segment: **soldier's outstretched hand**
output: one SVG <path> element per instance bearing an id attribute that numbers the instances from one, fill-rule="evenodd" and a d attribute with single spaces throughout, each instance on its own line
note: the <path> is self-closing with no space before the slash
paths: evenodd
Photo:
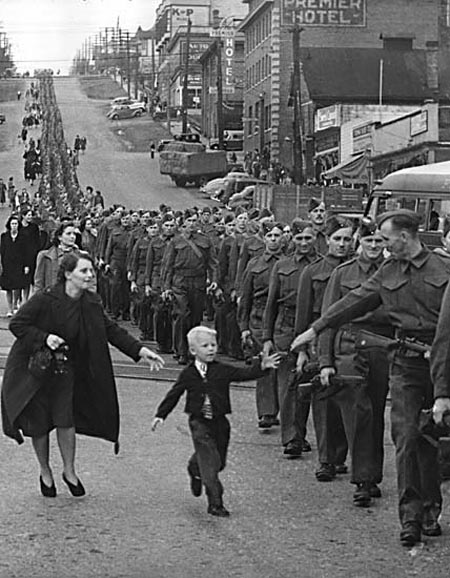
<path id="1" fill-rule="evenodd" d="M 296 337 L 292 342 L 290 347 L 291 351 L 296 349 L 304 345 L 306 345 L 314 341 L 317 335 L 314 329 L 310 328 Z"/>

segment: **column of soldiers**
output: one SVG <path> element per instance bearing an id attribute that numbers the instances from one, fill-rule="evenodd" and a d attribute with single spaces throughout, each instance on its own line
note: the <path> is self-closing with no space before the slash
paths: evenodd
<path id="1" fill-rule="evenodd" d="M 175 212 L 164 206 L 157 212 L 128 212 L 121 206 L 106 214 L 98 232 L 95 254 L 99 267 L 98 286 L 106 307 L 115 319 L 135 320 L 144 339 L 155 339 L 161 353 L 172 353 L 180 365 L 188 363 L 187 331 L 198 323 L 215 323 L 221 352 L 240 360 L 256 356 L 261 350 L 282 352 L 283 360 L 278 369 L 256 383 L 257 426 L 265 431 L 280 425 L 282 452 L 290 460 L 312 450 L 307 437 L 307 423 L 311 412 L 319 463 L 314 474 L 318 482 L 331 482 L 350 469 L 354 506 L 367 507 L 380 497 L 383 474 L 384 416 L 389 383 L 391 395 L 392 436 L 395 443 L 402 545 L 417 544 L 422 535 L 435 536 L 442 532 L 438 520 L 442 505 L 437 464 L 437 451 L 419 432 L 420 409 L 432 407 L 434 400 L 428 356 L 422 351 L 400 348 L 389 356 L 379 343 L 360 348 L 360 334 L 367 330 L 383 339 L 413 339 L 432 347 L 441 304 L 450 274 L 450 262 L 425 248 L 418 238 L 419 216 L 406 210 L 384 214 L 377 224 L 367 221 L 356 224 L 338 216 L 327 216 L 324 204 L 312 198 L 305 219 L 295 219 L 288 229 L 265 210 L 213 216 L 210 209 Z M 446 327 L 441 325 L 438 344 L 432 352 L 432 370 L 439 387 L 434 409 L 438 422 L 450 408 L 450 394 L 445 372 L 448 342 Z M 342 386 L 333 388 L 338 376 Z"/>

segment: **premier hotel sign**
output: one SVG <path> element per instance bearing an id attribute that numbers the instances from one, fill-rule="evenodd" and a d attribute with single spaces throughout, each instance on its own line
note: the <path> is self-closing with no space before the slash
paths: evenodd
<path id="1" fill-rule="evenodd" d="M 366 0 L 281 0 L 281 13 L 283 25 L 317 26 L 333 27 L 364 27 L 366 24 Z"/>

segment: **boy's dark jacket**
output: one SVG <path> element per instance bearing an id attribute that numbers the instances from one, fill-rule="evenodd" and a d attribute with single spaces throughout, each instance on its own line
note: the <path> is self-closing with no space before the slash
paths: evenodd
<path id="1" fill-rule="evenodd" d="M 196 417 L 201 417 L 206 391 L 211 401 L 214 417 L 220 416 L 231 413 L 230 394 L 230 382 L 235 381 L 245 381 L 259 378 L 266 374 L 266 371 L 262 370 L 259 362 L 251 367 L 234 367 L 217 361 L 209 362 L 205 381 L 201 376 L 193 362 L 186 367 L 180 374 L 176 382 L 159 406 L 156 413 L 156 417 L 165 419 L 174 408 L 185 391 L 187 392 L 185 412 Z"/>

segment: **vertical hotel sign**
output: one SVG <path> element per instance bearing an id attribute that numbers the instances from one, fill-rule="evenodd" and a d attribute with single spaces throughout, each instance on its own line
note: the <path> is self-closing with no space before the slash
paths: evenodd
<path id="1" fill-rule="evenodd" d="M 222 90 L 223 94 L 233 94 L 235 90 L 234 59 L 235 53 L 235 38 L 234 17 L 227 17 L 222 20 L 218 28 L 211 29 L 210 34 L 211 37 L 220 38 L 222 47 L 222 75 L 223 81 Z"/>
<path id="2" fill-rule="evenodd" d="M 318 26 L 330 27 L 364 27 L 366 24 L 366 0 L 281 0 L 281 21 L 282 25 Z"/>

